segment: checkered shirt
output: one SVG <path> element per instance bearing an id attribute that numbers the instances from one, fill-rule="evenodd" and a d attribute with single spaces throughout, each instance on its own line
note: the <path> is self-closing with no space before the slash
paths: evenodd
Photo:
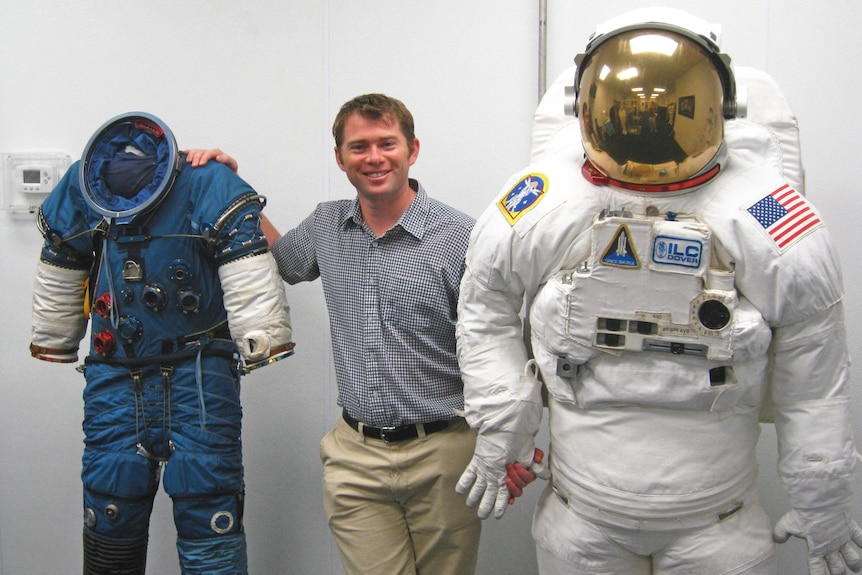
<path id="1" fill-rule="evenodd" d="M 393 228 L 377 239 L 363 221 L 357 199 L 322 202 L 302 223 L 279 238 L 271 248 L 283 279 L 290 284 L 321 278 L 329 314 L 339 403 L 352 417 L 374 426 L 390 426 L 456 418 L 454 410 L 463 408 L 463 388 L 456 357 L 455 329 L 459 286 L 464 269 L 464 258 L 474 220 L 429 196 L 415 179 L 409 181 L 417 196 Z"/>

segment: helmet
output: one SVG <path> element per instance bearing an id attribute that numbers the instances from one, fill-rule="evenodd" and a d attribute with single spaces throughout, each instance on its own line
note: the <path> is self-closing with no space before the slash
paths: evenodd
<path id="1" fill-rule="evenodd" d="M 167 126 L 155 116 L 139 112 L 131 112 L 114 117 L 103 125 L 91 138 L 85 148 L 83 158 L 79 165 L 79 184 L 85 199 L 91 208 L 105 217 L 126 224 L 136 215 L 155 207 L 169 192 L 181 168 L 182 164 L 174 136 Z"/>
<path id="2" fill-rule="evenodd" d="M 719 51 L 717 29 L 687 13 L 661 8 L 630 12 L 601 26 L 591 38 L 584 53 L 576 57 L 577 68 L 571 112 L 579 117 L 582 141 L 588 161 L 583 170 L 588 179 L 642 192 L 655 192 L 685 190 L 708 180 L 717 174 L 726 156 L 723 119 L 736 117 L 735 83 L 729 57 Z"/>

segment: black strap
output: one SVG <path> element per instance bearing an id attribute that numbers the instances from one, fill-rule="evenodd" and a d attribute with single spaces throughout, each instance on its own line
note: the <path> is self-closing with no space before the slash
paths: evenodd
<path id="1" fill-rule="evenodd" d="M 234 359 L 234 354 L 227 350 L 215 348 L 210 348 L 191 347 L 173 353 L 148 357 L 130 358 L 105 357 L 90 355 L 85 358 L 85 364 L 106 364 L 132 368 L 159 364 L 160 365 L 167 365 L 194 357 L 200 352 L 203 356 L 220 356 L 229 359 Z"/>

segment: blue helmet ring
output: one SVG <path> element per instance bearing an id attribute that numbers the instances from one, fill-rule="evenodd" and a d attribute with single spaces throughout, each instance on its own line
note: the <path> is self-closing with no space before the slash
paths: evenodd
<path id="1" fill-rule="evenodd" d="M 138 112 L 130 112 L 115 117 L 104 124 L 91 138 L 86 146 L 79 167 L 80 186 L 85 199 L 91 208 L 108 219 L 127 224 L 135 215 L 155 207 L 169 192 L 182 166 L 182 162 L 174 136 L 168 127 L 154 115 Z"/>

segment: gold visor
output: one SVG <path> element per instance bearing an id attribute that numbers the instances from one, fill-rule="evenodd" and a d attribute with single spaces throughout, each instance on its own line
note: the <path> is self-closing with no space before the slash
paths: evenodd
<path id="1" fill-rule="evenodd" d="M 586 156 L 598 170 L 614 180 L 637 185 L 657 185 L 683 182 L 712 168 L 723 139 L 723 92 L 721 80 L 709 53 L 692 39 L 670 31 L 639 29 L 620 33 L 601 43 L 581 64 L 577 109 Z"/>

